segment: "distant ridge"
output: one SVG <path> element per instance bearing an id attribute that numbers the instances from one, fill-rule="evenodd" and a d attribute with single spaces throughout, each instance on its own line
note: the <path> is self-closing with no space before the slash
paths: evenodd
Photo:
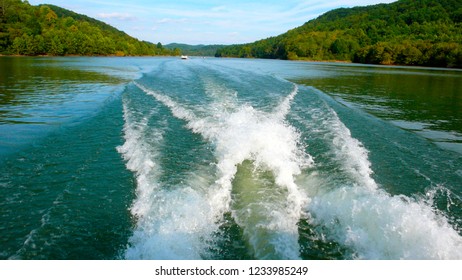
<path id="1" fill-rule="evenodd" d="M 181 51 L 181 53 L 185 55 L 196 56 L 215 56 L 216 53 L 218 49 L 225 47 L 227 45 L 202 45 L 204 44 L 196 45 L 192 45 L 177 43 L 172 43 L 164 46 L 164 47 L 168 49 L 173 50 L 177 49 Z"/>
<path id="2" fill-rule="evenodd" d="M 246 57 L 287 59 L 294 60 L 299 59 L 320 61 L 325 60 L 329 61 L 336 60 L 376 64 L 391 64 L 462 68 L 462 0 L 402 0 L 389 4 L 381 4 L 363 7 L 347 8 L 336 9 L 326 13 L 321 16 L 283 34 L 248 44 L 234 45 L 222 48 L 217 51 L 216 56 L 221 57 Z"/>
<path id="3" fill-rule="evenodd" d="M 44 5 L 32 6 L 27 1 L 23 2 L 19 0 L 5 0 L 0 2 L 0 54 L 19 55 L 113 55 L 121 56 L 148 55 L 179 55 L 178 51 L 167 50 L 160 43 L 156 44 L 138 40 L 115 28 L 103 22 L 54 5 Z"/>

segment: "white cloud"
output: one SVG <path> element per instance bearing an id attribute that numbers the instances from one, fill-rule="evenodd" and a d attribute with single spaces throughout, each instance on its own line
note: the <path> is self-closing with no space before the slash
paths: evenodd
<path id="1" fill-rule="evenodd" d="M 156 23 L 161 24 L 180 23 L 184 23 L 188 21 L 188 19 L 184 18 L 163 18 L 158 20 L 157 19 Z"/>

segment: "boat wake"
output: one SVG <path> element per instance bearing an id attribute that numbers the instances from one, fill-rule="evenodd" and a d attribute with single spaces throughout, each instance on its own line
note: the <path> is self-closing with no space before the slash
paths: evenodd
<path id="1" fill-rule="evenodd" d="M 368 152 L 358 140 L 352 137 L 350 131 L 340 120 L 335 111 L 320 103 L 306 113 L 312 116 L 301 121 L 313 137 L 324 139 L 327 144 L 323 161 L 316 170 L 297 182 L 308 193 L 311 200 L 306 209 L 310 216 L 309 223 L 317 229 L 320 237 L 337 242 L 343 246 L 351 249 L 347 258 L 370 259 L 462 259 L 462 239 L 458 232 L 450 225 L 445 215 L 433 208 L 430 197 L 416 199 L 401 195 L 392 196 L 378 186 L 372 176 L 373 172 L 368 157 Z"/>
<path id="2" fill-rule="evenodd" d="M 239 229 L 233 238 L 241 238 L 250 259 L 305 259 L 304 250 L 313 247 L 313 240 L 303 241 L 304 231 L 309 230 L 317 243 L 336 244 L 344 253 L 338 258 L 383 259 L 462 259 L 462 238 L 444 216 L 423 200 L 419 200 L 401 195 L 393 196 L 381 189 L 372 176 L 373 172 L 367 150 L 360 141 L 354 138 L 333 109 L 319 97 L 320 92 L 269 76 L 189 63 L 178 69 L 168 65 L 154 77 L 148 75 L 131 85 L 130 94 L 124 97 L 125 144 L 118 149 L 136 176 L 137 184 L 137 197 L 130 209 L 137 222 L 124 258 L 133 259 L 197 259 L 222 258 L 212 252 L 221 250 L 219 236 L 228 214 Z M 190 77 L 189 82 L 169 84 L 163 81 L 181 71 L 183 75 Z M 188 157 L 187 163 L 177 159 Z"/>

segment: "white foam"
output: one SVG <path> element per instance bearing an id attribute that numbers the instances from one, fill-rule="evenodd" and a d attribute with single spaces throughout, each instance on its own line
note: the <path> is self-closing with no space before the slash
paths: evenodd
<path id="1" fill-rule="evenodd" d="M 352 137 L 350 131 L 341 121 L 332 109 L 319 107 L 311 111 L 317 120 L 317 124 L 309 124 L 313 130 L 321 130 L 325 139 L 330 145 L 332 155 L 329 159 L 337 162 L 339 169 L 337 173 L 344 173 L 350 180 L 331 180 L 339 174 L 324 175 L 320 176 L 314 173 L 302 183 L 311 195 L 311 201 L 306 210 L 312 214 L 311 223 L 328 229 L 322 232 L 329 238 L 354 250 L 353 258 L 368 259 L 458 259 L 462 258 L 462 238 L 442 214 L 432 208 L 430 203 L 409 198 L 405 196 L 393 196 L 380 189 L 371 176 L 372 172 L 371 164 L 368 158 L 368 152 L 360 142 Z"/>
<path id="2" fill-rule="evenodd" d="M 271 171 L 274 175 L 276 184 L 287 189 L 287 196 L 284 209 L 267 209 L 267 215 L 276 218 L 264 226 L 276 233 L 280 233 L 278 242 L 274 242 L 277 258 L 296 258 L 298 254 L 298 229 L 297 224 L 302 214 L 302 209 L 307 202 L 307 198 L 298 188 L 294 181 L 294 176 L 300 174 L 302 169 L 312 164 L 312 158 L 305 153 L 299 142 L 299 133 L 284 121 L 285 115 L 290 111 L 290 102 L 298 92 L 296 87 L 271 114 L 257 110 L 248 104 L 237 104 L 236 100 L 229 96 L 216 93 L 221 89 L 210 82 L 205 92 L 215 100 L 202 117 L 198 117 L 198 114 L 165 95 L 138 85 L 143 90 L 169 108 L 174 116 L 187 122 L 187 127 L 193 131 L 201 135 L 215 146 L 215 152 L 217 160 L 217 180 L 210 187 L 207 194 L 211 212 L 216 220 L 222 219 L 224 213 L 230 211 L 232 183 L 237 171 L 237 166 L 247 160 L 253 161 L 256 167 Z M 249 238 L 258 238 L 257 232 L 253 232 Z M 287 248 L 294 248 L 291 253 L 287 253 Z M 204 114 L 204 110 L 196 109 L 199 113 Z M 236 217 L 238 222 L 243 220 Z M 245 223 L 239 226 L 246 227 Z"/>
<path id="3" fill-rule="evenodd" d="M 126 253 L 127 258 L 195 259 L 206 257 L 207 244 L 225 212 L 231 212 L 235 220 L 243 230 L 244 235 L 254 257 L 295 259 L 299 257 L 298 230 L 297 224 L 301 218 L 307 217 L 313 226 L 318 226 L 325 237 L 353 250 L 352 258 L 377 259 L 462 259 L 462 238 L 441 213 L 433 209 L 431 201 L 413 199 L 403 196 L 393 196 L 380 189 L 372 176 L 373 172 L 367 149 L 355 138 L 333 110 L 325 104 L 312 104 L 305 109 L 311 116 L 311 120 L 301 120 L 312 135 L 324 143 L 328 149 L 321 165 L 331 171 L 301 171 L 313 165 L 313 160 L 304 150 L 298 131 L 284 120 L 298 91 L 297 87 L 287 95 L 271 113 L 260 111 L 249 105 L 238 102 L 237 93 L 207 80 L 205 92 L 213 101 L 206 107 L 185 105 L 164 94 L 138 85 L 145 92 L 170 109 L 174 117 L 184 120 L 188 129 L 199 134 L 215 147 L 216 164 L 211 176 L 206 176 L 210 171 L 197 174 L 197 178 L 188 180 L 184 186 L 177 186 L 171 191 L 159 189 L 152 191 L 156 186 L 156 175 L 155 151 L 146 152 L 142 139 L 133 128 L 143 127 L 143 122 L 126 127 L 126 149 L 120 151 L 127 157 L 129 168 L 136 169 L 140 191 L 145 185 L 147 190 L 139 192 L 139 207 L 133 207 L 134 213 L 140 217 L 129 248 Z M 237 173 L 239 165 L 251 169 L 249 177 Z M 265 181 L 265 171 L 272 174 L 272 185 Z M 236 180 L 244 180 L 241 185 Z M 136 158 L 132 164 L 130 158 Z"/>
<path id="4" fill-rule="evenodd" d="M 159 187 L 157 183 L 157 178 L 161 172 L 160 168 L 154 161 L 157 157 L 159 153 L 154 145 L 149 145 L 146 141 L 148 132 L 145 130 L 153 130 L 149 132 L 151 141 L 162 142 L 162 132 L 148 126 L 148 120 L 155 110 L 149 115 L 145 116 L 140 120 L 136 119 L 128 105 L 124 103 L 124 117 L 125 121 L 124 128 L 124 133 L 125 143 L 117 148 L 118 152 L 122 154 L 127 163 L 126 164 L 127 168 L 136 174 L 137 186 L 136 192 L 137 198 L 131 208 L 132 214 L 137 217 L 144 217 L 150 213 L 149 205 L 155 189 Z"/>
<path id="5" fill-rule="evenodd" d="M 329 237 L 346 246 L 354 248 L 357 258 L 366 259 L 462 259 L 462 239 L 458 234 L 448 223 L 444 216 L 436 214 L 428 204 L 412 200 L 404 196 L 392 196 L 380 190 L 370 190 L 356 187 L 346 186 L 314 198 L 308 208 L 314 215 L 314 223 L 324 225 L 329 231 Z"/>
<path id="6" fill-rule="evenodd" d="M 150 202 L 150 214 L 142 218 L 138 223 L 133 235 L 130 239 L 132 246 L 127 249 L 125 257 L 129 259 L 201 259 L 206 253 L 206 246 L 204 238 L 209 237 L 211 233 L 215 230 L 214 221 L 209 213 L 209 206 L 202 193 L 190 187 L 185 186 L 172 191 L 162 190 L 158 190 Z"/>
<path id="7" fill-rule="evenodd" d="M 207 238 L 215 229 L 213 218 L 210 213 L 210 207 L 200 186 L 208 179 L 196 173 L 185 185 L 164 187 L 158 180 L 162 172 L 162 167 L 157 164 L 163 144 L 163 128 L 149 125 L 149 119 L 158 111 L 154 107 L 150 114 L 141 117 L 135 113 L 136 109 L 124 102 L 124 113 L 125 123 L 124 127 L 125 143 L 117 149 L 127 162 L 127 168 L 135 172 L 137 181 L 136 198 L 131 208 L 132 215 L 137 218 L 137 225 L 129 241 L 130 246 L 125 253 L 125 258 L 130 259 L 201 259 L 205 251 Z M 178 111 L 177 114 L 187 114 L 187 112 Z M 170 103 L 169 99 L 165 98 L 164 103 Z"/>
<path id="8" fill-rule="evenodd" d="M 276 109 L 274 113 L 273 114 L 274 117 L 280 121 L 284 121 L 284 120 L 286 116 L 289 112 L 291 108 L 291 103 L 295 97 L 298 93 L 299 87 L 295 84 L 294 83 L 294 87 L 291 93 L 285 97 Z"/>
<path id="9" fill-rule="evenodd" d="M 352 182 L 361 187 L 364 187 L 373 190 L 378 188 L 377 184 L 372 178 L 373 171 L 371 168 L 371 164 L 368 158 L 368 151 L 361 142 L 353 137 L 352 136 L 350 130 L 341 121 L 334 110 L 324 105 L 323 107 L 317 108 L 312 108 L 312 114 L 316 115 L 317 129 L 322 131 L 322 137 L 329 142 L 331 149 L 331 159 L 338 163 L 340 170 L 340 172 L 350 177 Z"/>

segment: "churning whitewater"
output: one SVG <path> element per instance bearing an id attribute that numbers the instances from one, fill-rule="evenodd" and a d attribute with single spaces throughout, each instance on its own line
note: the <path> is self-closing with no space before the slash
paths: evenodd
<path id="1" fill-rule="evenodd" d="M 136 175 L 136 198 L 130 209 L 136 224 L 123 257 L 129 259 L 211 259 L 234 258 L 267 259 L 301 259 L 313 257 L 347 259 L 462 259 L 462 238 L 456 226 L 447 219 L 450 214 L 434 209 L 429 196 L 423 198 L 389 194 L 373 178 L 374 167 L 369 159 L 369 152 L 359 140 L 354 137 L 331 105 L 332 100 L 314 88 L 301 86 L 261 71 L 222 65 L 216 62 L 203 60 L 171 61 L 161 64 L 153 71 L 127 86 L 123 99 L 125 143 L 117 149 L 125 160 L 127 168 Z"/>

